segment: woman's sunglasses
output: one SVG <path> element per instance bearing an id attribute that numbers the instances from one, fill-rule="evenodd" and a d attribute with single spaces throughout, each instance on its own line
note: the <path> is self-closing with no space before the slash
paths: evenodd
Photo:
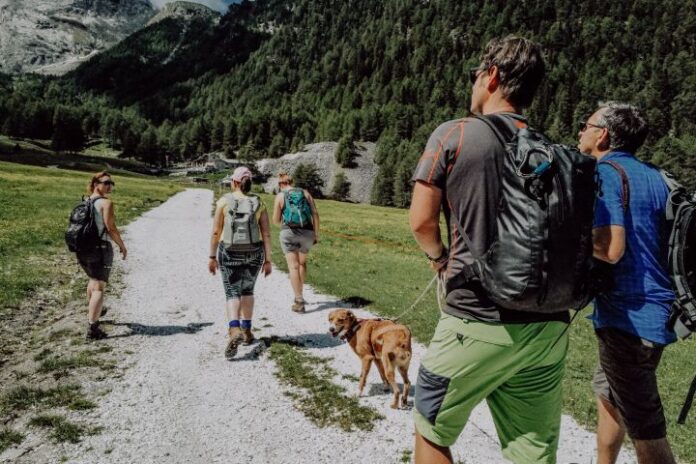
<path id="1" fill-rule="evenodd" d="M 114 182 L 110 180 L 106 180 L 108 181 L 100 181 L 97 183 L 102 184 L 108 186 L 115 186 L 115 182 Z"/>

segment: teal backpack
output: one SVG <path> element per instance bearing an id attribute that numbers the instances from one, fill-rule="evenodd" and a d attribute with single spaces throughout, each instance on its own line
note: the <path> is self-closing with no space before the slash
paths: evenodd
<path id="1" fill-rule="evenodd" d="M 304 194 L 303 188 L 291 188 L 283 192 L 284 196 L 284 206 L 282 218 L 283 224 L 291 228 L 295 228 L 312 229 L 312 210 Z"/>

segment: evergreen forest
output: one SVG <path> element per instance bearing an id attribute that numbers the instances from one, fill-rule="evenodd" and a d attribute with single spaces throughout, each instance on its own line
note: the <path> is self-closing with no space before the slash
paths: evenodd
<path id="1" fill-rule="evenodd" d="M 157 165 L 190 159 L 214 150 L 249 160 L 279 156 L 314 141 L 342 141 L 338 162 L 350 167 L 349 148 L 354 141 L 375 141 L 379 173 L 373 184 L 372 202 L 380 205 L 407 206 L 410 198 L 410 175 L 431 131 L 444 121 L 468 115 L 470 88 L 466 70 L 477 65 L 482 48 L 490 38 L 516 33 L 540 42 L 546 51 L 547 76 L 527 116 L 534 127 L 544 130 L 555 141 L 576 144 L 579 122 L 603 100 L 624 100 L 643 107 L 651 126 L 650 139 L 638 155 L 674 172 L 681 181 L 696 188 L 696 0 L 668 2 L 653 0 L 582 1 L 570 0 L 527 0 L 516 2 L 497 0 L 259 0 L 233 4 L 217 25 L 201 19 L 168 18 L 140 31 L 61 78 L 35 75 L 0 76 L 0 134 L 48 140 L 56 151 L 78 151 L 90 140 L 100 139 L 126 156 Z"/>

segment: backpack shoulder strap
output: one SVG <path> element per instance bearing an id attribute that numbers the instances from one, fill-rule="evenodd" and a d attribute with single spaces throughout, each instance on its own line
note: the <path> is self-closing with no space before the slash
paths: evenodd
<path id="1" fill-rule="evenodd" d="M 619 174 L 621 178 L 622 186 L 622 205 L 625 214 L 627 211 L 629 206 L 630 196 L 629 184 L 628 177 L 624 169 L 620 164 L 610 160 L 601 161 L 597 164 L 605 164 L 609 165 L 615 169 Z"/>
<path id="2" fill-rule="evenodd" d="M 490 115 L 474 115 L 475 118 L 483 122 L 491 129 L 498 139 L 504 148 L 508 142 L 512 140 L 516 132 L 510 128 L 509 124 L 505 121 L 504 116 L 492 114 Z"/>

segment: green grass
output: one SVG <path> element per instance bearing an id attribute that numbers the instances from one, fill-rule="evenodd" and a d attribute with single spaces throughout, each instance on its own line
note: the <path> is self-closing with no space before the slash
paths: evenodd
<path id="1" fill-rule="evenodd" d="M 15 414 L 19 412 L 33 407 L 38 408 L 66 407 L 72 410 L 84 410 L 96 408 L 96 404 L 86 398 L 83 394 L 80 386 L 73 384 L 69 384 L 51 388 L 32 387 L 24 385 L 14 387 L 4 392 L 0 397 L 0 412 L 4 416 L 10 414 Z"/>
<path id="2" fill-rule="evenodd" d="M 14 308 L 33 291 L 47 287 L 47 281 L 60 274 L 61 269 L 51 269 L 56 265 L 47 259 L 59 255 L 70 257 L 62 239 L 70 211 L 84 193 L 90 174 L 72 171 L 43 168 L 0 162 L 0 319 L 8 307 Z M 112 197 L 115 205 L 118 224 L 122 226 L 145 211 L 165 200 L 174 193 L 181 190 L 181 186 L 152 178 L 138 178 L 114 175 L 117 185 Z M 60 277 L 69 280 L 70 275 Z"/>
<path id="3" fill-rule="evenodd" d="M 300 348 L 278 341 L 271 343 L 269 351 L 271 359 L 275 361 L 278 368 L 277 376 L 286 384 L 296 389 L 287 394 L 294 402 L 300 411 L 304 413 L 309 419 L 320 427 L 337 426 L 346 431 L 351 431 L 356 429 L 369 431 L 373 429 L 375 421 L 384 418 L 376 410 L 360 405 L 357 398 L 346 395 L 345 389 L 333 383 L 332 378 L 338 374 L 328 366 L 329 360 L 310 355 Z"/>
<path id="4" fill-rule="evenodd" d="M 71 356 L 56 356 L 43 359 L 39 365 L 38 372 L 43 373 L 58 371 L 64 371 L 81 368 L 92 367 L 97 367 L 103 369 L 110 370 L 116 367 L 111 363 L 103 360 L 95 356 L 93 352 L 84 351 Z"/>
<path id="5" fill-rule="evenodd" d="M 51 429 L 51 438 L 56 442 L 63 442 L 78 443 L 83 435 L 93 435 L 99 432 L 99 429 L 71 422 L 63 416 L 45 414 L 33 417 L 29 422 L 29 425 L 38 427 Z"/>
<path id="6" fill-rule="evenodd" d="M 371 311 L 383 316 L 392 317 L 402 313 L 416 300 L 433 276 L 409 229 L 406 210 L 319 200 L 317 204 L 321 220 L 321 241 L 310 253 L 308 265 L 308 282 L 320 291 L 346 299 L 368 300 Z M 659 386 L 668 423 L 668 436 L 675 452 L 682 463 L 696 463 L 696 449 L 693 445 L 693 438 L 696 434 L 696 408 L 683 426 L 675 423 L 691 380 L 696 372 L 694 361 L 696 350 L 696 336 L 691 339 L 669 346 L 665 352 L 658 373 Z M 570 345 L 564 382 L 564 410 L 592 431 L 596 422 L 596 409 L 590 384 L 597 361 L 597 344 L 591 323 L 585 316 L 590 313 L 587 309 L 577 317 L 570 329 Z M 409 326 L 418 341 L 428 344 L 440 315 L 433 288 L 426 298 L 400 320 Z M 278 243 L 278 227 L 273 227 L 273 263 L 283 270 L 287 268 Z M 265 195 L 264 200 L 269 208 L 273 205 L 273 196 Z"/>
<path id="7" fill-rule="evenodd" d="M 0 430 L 0 454 L 11 446 L 20 444 L 24 440 L 24 435 L 13 430 L 5 427 Z"/>

